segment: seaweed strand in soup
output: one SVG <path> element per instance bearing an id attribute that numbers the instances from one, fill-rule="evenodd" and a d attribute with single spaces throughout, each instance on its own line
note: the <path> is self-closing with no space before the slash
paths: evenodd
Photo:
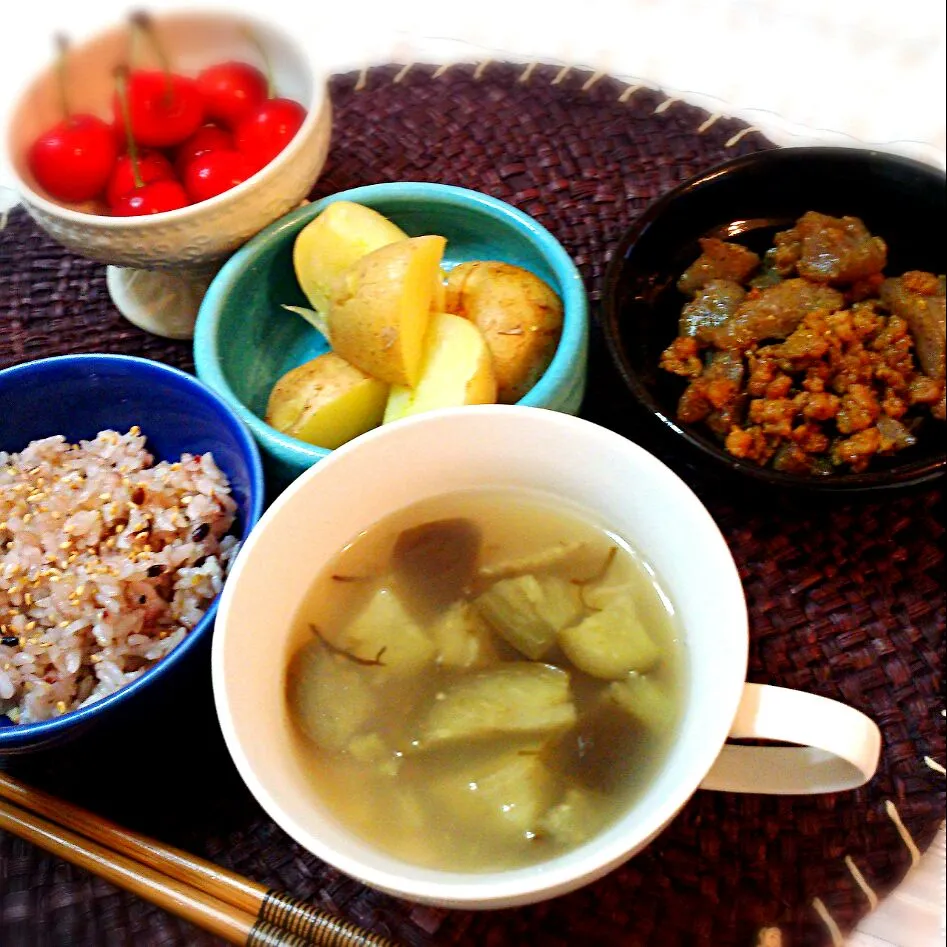
<path id="1" fill-rule="evenodd" d="M 656 774 L 674 739 L 683 709 L 685 661 L 672 606 L 649 565 L 633 547 L 585 513 L 529 491 L 483 488 L 435 497 L 395 513 L 361 533 L 317 576 L 296 618 L 293 654 L 287 672 L 287 700 L 297 748 L 315 792 L 353 832 L 407 861 L 443 870 L 488 871 L 536 864 L 582 844 L 627 810 Z"/>

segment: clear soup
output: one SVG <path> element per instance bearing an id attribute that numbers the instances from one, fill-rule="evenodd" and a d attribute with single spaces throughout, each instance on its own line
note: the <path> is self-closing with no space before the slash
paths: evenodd
<path id="1" fill-rule="evenodd" d="M 356 536 L 315 580 L 296 618 L 295 647 L 287 670 L 286 693 L 297 745 L 316 791 L 344 825 L 394 856 L 423 866 L 454 871 L 493 871 L 536 864 L 584 843 L 628 809 L 659 767 L 678 729 L 684 697 L 685 658 L 672 606 L 652 568 L 632 546 L 582 510 L 564 507 L 561 500 L 522 490 L 485 488 L 435 497 L 396 512 Z"/>

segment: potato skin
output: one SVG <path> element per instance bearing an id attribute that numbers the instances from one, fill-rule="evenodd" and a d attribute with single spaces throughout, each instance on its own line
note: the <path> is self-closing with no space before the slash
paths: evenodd
<path id="1" fill-rule="evenodd" d="M 437 235 L 423 235 L 391 243 L 368 254 L 347 269 L 334 288 L 328 315 L 329 333 L 333 350 L 366 373 L 387 383 L 414 387 L 418 382 L 423 354 L 423 345 L 439 280 L 440 266 L 446 239 Z"/>
<path id="2" fill-rule="evenodd" d="M 356 436 L 380 424 L 388 394 L 388 386 L 366 374 L 332 352 L 327 352 L 283 374 L 271 391 L 264 420 L 271 426 L 293 437 L 329 449 L 334 449 Z"/>
<path id="3" fill-rule="evenodd" d="M 314 308 L 323 315 L 328 310 L 333 286 L 347 269 L 364 256 L 383 246 L 407 238 L 407 234 L 389 220 L 372 208 L 348 201 L 337 201 L 332 203 L 301 230 L 294 241 L 293 256 L 294 270 L 301 288 Z"/>
<path id="4" fill-rule="evenodd" d="M 514 403 L 520 400 L 540 378 L 552 360 L 561 337 L 563 321 L 563 306 L 560 298 L 547 283 L 529 271 L 515 265 L 497 261 L 472 261 L 455 266 L 448 275 L 446 306 L 447 311 L 470 320 L 481 330 L 493 357 L 498 392 L 497 399 L 500 403 Z"/>

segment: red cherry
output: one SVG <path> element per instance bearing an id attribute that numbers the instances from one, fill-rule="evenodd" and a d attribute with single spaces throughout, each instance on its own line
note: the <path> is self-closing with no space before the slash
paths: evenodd
<path id="1" fill-rule="evenodd" d="M 129 93 L 129 75 L 127 67 L 121 65 L 115 69 L 116 92 L 119 114 L 123 120 L 128 148 L 127 165 L 132 180 L 132 189 L 118 194 L 111 208 L 114 215 L 121 216 L 136 216 L 162 213 L 187 206 L 189 202 L 183 187 L 172 176 L 162 177 L 146 182 L 141 175 L 140 155 L 135 137 L 131 130 L 133 122 L 130 112 Z M 172 174 L 169 163 L 164 158 L 164 164 L 160 161 L 150 161 L 153 174 Z"/>
<path id="2" fill-rule="evenodd" d="M 254 173 L 254 169 L 246 157 L 239 152 L 232 150 L 208 151 L 194 159 L 187 168 L 184 183 L 186 191 L 193 203 L 209 199 L 243 182 Z"/>
<path id="3" fill-rule="evenodd" d="M 106 190 L 106 199 L 109 206 L 114 207 L 122 197 L 134 190 L 138 185 L 136 181 L 133 160 L 130 154 L 124 154 L 118 158 Z M 137 170 L 141 184 L 147 184 L 160 180 L 173 180 L 175 176 L 170 162 L 162 153 L 152 150 L 145 150 L 137 154 Z"/>
<path id="4" fill-rule="evenodd" d="M 203 122 L 204 113 L 202 99 L 194 80 L 180 75 L 158 71 L 135 71 L 130 74 L 128 81 L 128 103 L 132 134 L 139 145 L 154 147 L 169 147 L 179 144 L 195 132 Z M 121 106 L 116 96 L 114 104 L 115 121 L 118 126 L 124 128 Z"/>
<path id="5" fill-rule="evenodd" d="M 203 97 L 207 117 L 233 127 L 266 99 L 268 92 L 267 78 L 259 69 L 245 62 L 228 61 L 207 67 L 197 76 L 197 85 Z"/>
<path id="6" fill-rule="evenodd" d="M 138 216 L 162 213 L 184 207 L 189 204 L 187 195 L 178 181 L 163 179 L 143 185 L 121 196 L 113 208 L 113 213 L 117 216 Z"/>
<path id="7" fill-rule="evenodd" d="M 76 202 L 89 200 L 98 196 L 104 189 L 116 160 L 117 149 L 111 128 L 107 123 L 91 115 L 75 113 L 44 132 L 34 141 L 29 150 L 27 160 L 31 172 L 40 186 L 57 200 Z"/>
<path id="8" fill-rule="evenodd" d="M 306 117 L 306 110 L 299 102 L 285 98 L 273 98 L 265 101 L 239 123 L 235 131 L 235 139 L 238 150 L 247 156 L 254 168 L 258 170 L 271 161 L 293 138 Z"/>
<path id="9" fill-rule="evenodd" d="M 179 177 L 183 179 L 186 173 L 187 166 L 197 157 L 210 151 L 233 150 L 234 144 L 233 137 L 230 132 L 216 125 L 208 124 L 201 127 L 192 135 L 178 146 L 175 152 L 175 169 Z"/>

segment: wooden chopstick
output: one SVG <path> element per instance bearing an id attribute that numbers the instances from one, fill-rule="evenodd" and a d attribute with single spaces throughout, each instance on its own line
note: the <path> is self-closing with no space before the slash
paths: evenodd
<path id="1" fill-rule="evenodd" d="M 255 919 L 250 915 L 123 856 L 9 803 L 0 801 L 0 827 L 112 882 L 136 893 L 234 944 L 253 944 Z M 289 934 L 287 940 L 267 941 L 271 943 L 290 944 L 290 936 L 299 944 L 306 944 L 305 940 Z"/>
<path id="2" fill-rule="evenodd" d="M 397 947 L 389 938 L 373 934 L 287 894 L 270 889 L 222 867 L 128 830 L 77 806 L 26 785 L 0 771 L 0 796 L 10 801 L 0 803 L 0 828 L 19 836 L 142 897 L 232 943 L 258 947 L 302 947 L 307 944 L 328 947 Z"/>

